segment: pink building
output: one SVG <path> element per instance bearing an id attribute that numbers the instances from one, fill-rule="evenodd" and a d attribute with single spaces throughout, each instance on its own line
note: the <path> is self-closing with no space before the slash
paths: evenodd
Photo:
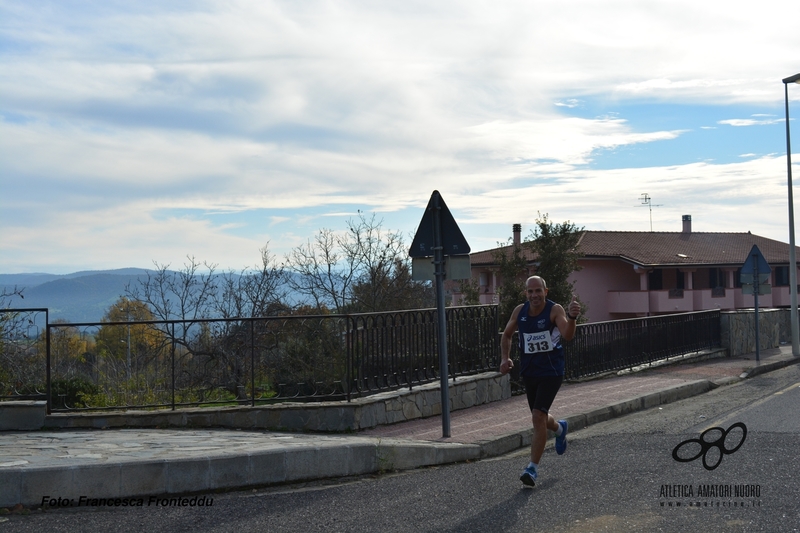
<path id="1" fill-rule="evenodd" d="M 754 296 L 743 294 L 739 278 L 739 271 L 753 245 L 757 245 L 772 269 L 770 280 L 773 293 L 759 297 L 759 307 L 786 307 L 790 305 L 789 282 L 789 244 L 746 233 L 694 233 L 691 229 L 691 215 L 684 215 L 682 232 L 640 232 L 584 231 L 578 247 L 584 256 L 578 261 L 582 269 L 574 273 L 572 279 L 577 294 L 588 307 L 587 316 L 590 322 L 712 309 L 729 310 L 754 307 Z M 508 246 L 470 254 L 472 277 L 479 282 L 481 303 L 497 303 L 495 289 L 500 284 L 493 253 L 512 249 Z M 526 251 L 528 262 L 528 275 L 536 274 L 536 258 Z M 520 243 L 521 227 L 516 223 L 513 228 L 514 242 Z M 461 295 L 454 291 L 453 300 L 458 303 Z"/>

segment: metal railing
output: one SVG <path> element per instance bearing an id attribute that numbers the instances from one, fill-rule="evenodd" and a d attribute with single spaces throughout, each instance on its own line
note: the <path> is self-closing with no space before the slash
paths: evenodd
<path id="1" fill-rule="evenodd" d="M 23 309 L 7 308 L 0 310 L 0 400 L 10 399 L 17 400 L 43 400 L 47 398 L 46 386 L 48 369 L 46 356 L 48 349 L 47 344 L 46 325 L 49 320 L 49 311 L 45 308 L 31 308 Z"/>
<path id="2" fill-rule="evenodd" d="M 202 405 L 248 405 L 289 400 L 342 400 L 403 387 L 411 387 L 439 379 L 436 309 L 383 313 L 251 318 L 81 323 L 46 323 L 36 335 L 28 335 L 27 339 L 11 336 L 4 340 L 2 357 L 20 364 L 24 358 L 34 374 L 12 378 L 27 381 L 27 388 L 46 398 L 51 412 L 84 409 L 146 409 Z M 448 347 L 451 377 L 495 369 L 499 360 L 496 332 L 498 327 L 497 305 L 447 308 Z M 0 394 L 18 398 L 20 390 L 0 375 Z M 0 316 L 8 317 L 11 310 L 1 310 Z"/>
<path id="3" fill-rule="evenodd" d="M 47 399 L 51 411 L 86 409 L 174 408 L 197 405 L 248 405 L 289 400 L 343 400 L 439 380 L 436 309 L 364 314 L 92 323 L 49 323 L 47 309 L 0 309 L 0 399 Z M 632 367 L 720 346 L 720 311 L 705 311 L 578 325 L 575 338 L 565 345 L 566 379 L 576 379 Z M 498 316 L 496 305 L 447 308 L 449 375 L 453 377 L 498 369 L 499 360 Z M 517 343 L 512 343 L 512 357 L 518 360 Z M 518 363 L 511 379 L 518 385 Z"/>
<path id="4" fill-rule="evenodd" d="M 640 318 L 626 319 L 577 325 L 574 339 L 564 343 L 565 353 L 565 379 L 574 380 L 626 369 L 703 350 L 721 347 L 720 310 L 713 310 Z M 512 391 L 517 392 L 525 389 L 519 374 L 519 349 L 516 336 L 512 344 L 512 357 L 516 362 L 511 375 Z"/>
<path id="5" fill-rule="evenodd" d="M 714 310 L 585 324 L 579 325 L 574 338 L 565 345 L 566 379 L 575 379 L 629 368 L 697 351 L 720 347 L 720 310 Z"/>

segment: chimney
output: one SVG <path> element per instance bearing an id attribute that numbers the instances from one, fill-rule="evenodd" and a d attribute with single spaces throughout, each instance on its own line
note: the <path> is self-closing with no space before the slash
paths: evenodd
<path id="1" fill-rule="evenodd" d="M 513 224 L 512 230 L 513 232 L 513 244 L 517 247 L 521 245 L 521 224 Z"/>
<path id="2" fill-rule="evenodd" d="M 691 225 L 692 219 L 691 215 L 683 215 L 682 218 L 682 233 L 690 234 L 692 232 Z"/>

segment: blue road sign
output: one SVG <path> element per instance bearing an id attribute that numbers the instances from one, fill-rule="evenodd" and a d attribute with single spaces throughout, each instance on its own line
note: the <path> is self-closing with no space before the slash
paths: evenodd
<path id="1" fill-rule="evenodd" d="M 771 273 L 771 269 L 765 258 L 756 245 L 754 245 L 749 253 L 747 258 L 741 269 L 741 274 L 745 274 L 754 275 L 757 269 L 759 275 L 762 275 Z"/>

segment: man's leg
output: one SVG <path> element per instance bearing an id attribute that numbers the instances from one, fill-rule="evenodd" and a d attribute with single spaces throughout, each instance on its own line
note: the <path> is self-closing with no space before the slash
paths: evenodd
<path id="1" fill-rule="evenodd" d="M 533 432 L 531 444 L 531 462 L 538 465 L 543 453 L 546 444 L 547 436 L 547 430 L 557 431 L 559 427 L 553 416 L 538 409 L 533 409 L 532 414 Z"/>
<path id="2" fill-rule="evenodd" d="M 530 487 L 535 486 L 535 482 L 538 475 L 538 464 L 543 452 L 546 443 L 547 429 L 556 431 L 560 428 L 554 418 L 548 414 L 549 409 L 561 384 L 562 377 L 549 377 L 545 378 L 524 378 L 528 402 L 532 414 L 533 432 L 531 443 L 531 461 L 519 478 L 524 484 Z"/>
<path id="3" fill-rule="evenodd" d="M 538 465 L 545 447 L 547 436 L 547 430 L 558 431 L 559 426 L 555 419 L 548 413 L 560 387 L 563 379 L 560 375 L 551 377 L 539 378 L 536 389 L 534 398 L 529 398 L 529 404 L 531 407 L 533 428 L 533 432 L 531 446 L 531 461 Z"/>

